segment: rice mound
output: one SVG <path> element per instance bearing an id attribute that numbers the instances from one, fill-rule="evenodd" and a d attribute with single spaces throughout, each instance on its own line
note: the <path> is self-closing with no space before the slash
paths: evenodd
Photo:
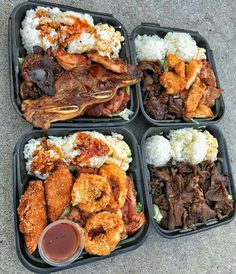
<path id="1" fill-rule="evenodd" d="M 141 35 L 143 36 L 138 35 L 135 39 L 135 47 L 137 56 L 137 60 L 142 61 L 142 60 L 151 61 L 159 60 L 162 61 L 165 57 L 167 49 L 167 46 L 165 41 L 157 35 L 150 36 L 148 35 Z"/>
<path id="2" fill-rule="evenodd" d="M 195 129 L 191 128 L 183 128 L 185 129 L 171 130 L 168 137 L 170 141 L 171 148 L 173 152 L 173 157 L 174 161 L 183 161 L 188 162 L 194 164 L 198 164 L 204 160 L 207 154 L 208 148 L 206 135 L 203 133 Z"/>
<path id="3" fill-rule="evenodd" d="M 76 53 L 80 54 L 95 49 L 103 56 L 107 56 L 110 58 L 118 58 L 121 48 L 121 44 L 124 40 L 124 38 L 119 31 L 116 31 L 113 27 L 106 24 L 100 24 L 94 25 L 93 17 L 88 14 L 77 13 L 72 11 L 63 12 L 56 8 L 50 8 L 38 7 L 35 9 L 26 10 L 26 15 L 22 23 L 22 27 L 20 30 L 23 45 L 28 54 L 33 52 L 33 46 L 39 46 L 46 50 L 51 47 L 53 51 L 59 47 L 67 48 L 68 53 Z M 71 26 L 76 23 L 76 18 L 79 18 L 83 22 L 87 24 L 87 29 L 82 29 L 81 33 L 77 31 L 75 26 L 75 31 L 71 33 Z M 42 33 L 38 26 L 43 26 L 44 28 L 48 28 L 48 32 L 45 34 Z M 68 37 L 68 33 L 70 33 L 69 40 Z"/>
<path id="4" fill-rule="evenodd" d="M 147 163 L 153 165 L 157 167 L 163 166 L 170 160 L 172 156 L 172 152 L 169 140 L 163 137 L 164 136 L 155 135 L 146 139 L 145 144 L 145 151 L 146 159 Z"/>
<path id="5" fill-rule="evenodd" d="M 168 32 L 164 38 L 164 39 L 167 45 L 167 54 L 174 54 L 179 58 L 185 61 L 190 61 L 196 57 L 198 53 L 198 48 L 196 42 L 188 33 L 170 32 L 169 33 Z"/>

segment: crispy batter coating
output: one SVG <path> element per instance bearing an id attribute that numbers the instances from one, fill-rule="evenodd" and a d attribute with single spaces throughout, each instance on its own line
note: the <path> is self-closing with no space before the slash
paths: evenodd
<path id="1" fill-rule="evenodd" d="M 186 89 L 189 89 L 194 82 L 197 76 L 200 72 L 201 71 L 202 63 L 200 60 L 191 60 L 186 66 Z"/>
<path id="2" fill-rule="evenodd" d="M 106 208 L 112 198 L 112 193 L 110 185 L 107 179 L 99 175 L 93 174 L 86 174 L 82 173 L 78 178 L 73 186 L 72 193 L 71 192 L 72 198 L 72 206 L 78 205 L 80 209 L 86 212 L 97 212 Z"/>
<path id="3" fill-rule="evenodd" d="M 113 209 L 118 209 L 122 207 L 124 205 L 126 198 L 128 190 L 128 178 L 125 172 L 117 165 L 113 163 L 109 164 L 105 164 L 100 168 L 99 173 L 102 176 L 106 178 L 109 182 L 110 183 L 113 195 L 113 198 L 110 200 L 109 207 Z"/>
<path id="4" fill-rule="evenodd" d="M 63 161 L 59 160 L 56 164 L 55 168 L 49 177 L 46 179 L 45 184 L 45 188 L 46 198 L 48 209 L 48 217 L 50 222 L 56 221 L 62 214 L 66 208 L 70 205 L 71 199 L 71 193 L 73 182 L 73 178 L 68 167 Z"/>
<path id="5" fill-rule="evenodd" d="M 26 245 L 28 249 L 31 254 L 36 250 L 38 243 L 39 238 L 43 230 L 47 225 L 47 219 L 46 206 L 44 192 L 43 182 L 40 180 L 36 180 L 34 181 L 30 181 L 27 189 L 23 195 L 21 196 L 19 205 L 17 209 L 18 214 L 20 222 L 19 229 L 24 235 Z"/>
<path id="6" fill-rule="evenodd" d="M 192 112 L 186 113 L 185 115 L 187 119 L 196 118 L 210 118 L 214 116 L 213 112 L 212 112 L 211 108 L 205 105 L 202 105 L 198 106 L 196 110 Z"/>
<path id="7" fill-rule="evenodd" d="M 114 250 L 121 239 L 121 234 L 124 228 L 124 224 L 122 220 L 118 214 L 104 211 L 97 214 L 90 218 L 87 222 L 85 229 L 85 250 L 90 254 L 102 256 L 108 255 Z"/>
<path id="8" fill-rule="evenodd" d="M 170 71 L 171 72 L 164 72 L 160 77 L 160 81 L 161 85 L 165 87 L 166 89 L 166 93 L 169 94 L 176 94 L 184 90 L 186 83 L 185 78 L 182 77 L 176 74 L 175 73 Z"/>
<path id="9" fill-rule="evenodd" d="M 206 88 L 205 84 L 204 84 L 201 82 L 199 77 L 196 77 L 196 79 L 190 90 L 187 99 L 185 100 L 185 104 L 184 111 L 187 118 L 187 113 L 194 112 L 197 108 L 202 97 Z"/>

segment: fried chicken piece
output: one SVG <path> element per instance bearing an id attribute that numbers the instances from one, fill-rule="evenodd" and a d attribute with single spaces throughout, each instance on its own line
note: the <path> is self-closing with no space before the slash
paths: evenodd
<path id="1" fill-rule="evenodd" d="M 117 73 L 126 73 L 128 70 L 126 64 L 121 60 L 112 60 L 110 59 L 106 56 L 102 56 L 96 51 L 90 51 L 87 55 L 90 60 L 96 63 L 98 63 L 102 65 L 107 69 Z"/>
<path id="2" fill-rule="evenodd" d="M 174 69 L 176 66 L 181 60 L 179 58 L 178 59 L 176 55 L 172 54 L 168 54 L 167 57 L 168 66 L 170 69 Z"/>
<path id="3" fill-rule="evenodd" d="M 71 193 L 73 182 L 73 178 L 68 167 L 63 161 L 60 160 L 56 162 L 55 167 L 51 174 L 46 180 L 44 184 L 45 186 L 46 199 L 48 208 L 48 217 L 50 222 L 56 221 L 62 214 L 66 208 L 70 205 L 71 199 Z"/>
<path id="4" fill-rule="evenodd" d="M 196 118 L 210 118 L 214 116 L 213 112 L 212 112 L 211 108 L 207 107 L 209 106 L 203 105 L 199 105 L 201 106 L 198 106 L 196 110 L 192 112 L 186 113 L 185 112 L 185 116 L 187 119 Z"/>
<path id="5" fill-rule="evenodd" d="M 186 83 L 185 78 L 181 77 L 178 75 L 172 72 L 164 72 L 160 77 L 160 81 L 161 85 L 165 87 L 166 89 L 166 93 L 169 94 L 176 94 L 184 90 Z"/>
<path id="6" fill-rule="evenodd" d="M 168 67 L 176 72 L 176 74 L 180 76 L 180 77 L 184 79 L 185 77 L 185 62 L 182 60 L 178 58 L 177 57 L 176 55 L 172 54 L 168 54 L 167 57 Z"/>
<path id="7" fill-rule="evenodd" d="M 202 66 L 202 62 L 199 60 L 191 60 L 186 66 L 186 89 L 189 89 L 194 82 L 197 76 L 200 72 Z"/>
<path id="8" fill-rule="evenodd" d="M 19 217 L 20 223 L 19 227 L 20 231 L 24 234 L 25 242 L 28 249 L 31 254 L 36 250 L 40 236 L 42 232 L 47 225 L 47 221 L 46 204 L 45 200 L 43 182 L 40 180 L 36 180 L 34 181 L 30 181 L 27 189 L 20 199 L 19 205 L 17 211 Z"/>
<path id="9" fill-rule="evenodd" d="M 186 114 L 189 113 L 194 112 L 197 108 L 200 101 L 203 95 L 206 88 L 205 84 L 204 84 L 201 82 L 199 77 L 197 77 L 189 92 L 189 94 L 186 100 L 185 99 L 185 104 L 184 109 L 185 115 L 187 118 Z"/>

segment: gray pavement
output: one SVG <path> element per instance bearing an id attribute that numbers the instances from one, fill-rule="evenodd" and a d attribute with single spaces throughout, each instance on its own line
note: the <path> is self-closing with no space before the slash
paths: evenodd
<path id="1" fill-rule="evenodd" d="M 148 0 L 144 1 L 121 0 L 117 1 L 81 0 L 82 1 L 68 0 L 59 1 L 53 0 L 56 2 L 96 11 L 111 13 L 122 22 L 129 32 L 142 22 L 157 22 L 164 26 L 172 26 L 199 31 L 209 42 L 213 50 L 221 84 L 225 90 L 224 97 L 226 108 L 226 113 L 223 120 L 219 125 L 227 141 L 234 177 L 236 174 L 236 128 L 235 124 L 236 110 L 235 76 L 236 66 L 236 1 L 213 1 L 208 0 L 188 1 L 181 0 L 169 1 Z M 192 236 L 174 240 L 168 240 L 156 234 L 152 227 L 146 241 L 141 247 L 132 252 L 64 272 L 67 273 L 192 273 L 236 273 L 236 222 L 234 221 L 227 225 Z M 12 8 L 23 1 L 16 1 L 0 0 L 0 115 L 1 119 L 0 126 L 0 256 L 0 273 L 25 273 L 29 272 L 19 262 L 15 249 L 12 188 L 12 155 L 13 147 L 21 136 L 32 128 L 15 113 L 10 101 L 8 63 L 7 52 L 8 44 L 7 23 L 8 17 Z M 129 126 L 139 138 L 150 125 L 139 115 L 133 124 Z"/>

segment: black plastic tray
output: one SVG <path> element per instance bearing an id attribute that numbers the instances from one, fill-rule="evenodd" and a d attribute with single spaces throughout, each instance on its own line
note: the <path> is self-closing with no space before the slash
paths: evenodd
<path id="1" fill-rule="evenodd" d="M 155 135 L 168 135 L 169 131 L 177 129 L 190 127 L 192 126 L 173 126 L 171 129 L 166 127 L 153 127 L 148 129 L 143 136 L 141 143 L 142 156 L 143 160 L 143 169 L 145 180 L 147 196 L 148 196 L 149 217 L 152 224 L 157 233 L 165 237 L 170 239 L 193 234 L 226 224 L 233 220 L 235 216 L 236 204 L 236 196 L 233 178 L 227 148 L 226 142 L 224 137 L 220 130 L 215 126 L 195 126 L 197 125 L 191 127 L 197 129 L 203 128 L 209 131 L 218 141 L 219 146 L 218 149 L 218 156 L 217 165 L 221 172 L 229 176 L 229 184 L 227 188 L 229 194 L 232 195 L 233 201 L 234 211 L 229 214 L 229 216 L 225 216 L 221 221 L 215 218 L 207 221 L 196 224 L 197 229 L 193 230 L 189 228 L 187 229 L 181 229 L 167 230 L 161 227 L 156 221 L 153 217 L 154 213 L 151 191 L 150 177 L 150 173 L 148 169 L 145 155 L 144 146 L 145 140 L 149 137 Z"/>
<path id="2" fill-rule="evenodd" d="M 93 17 L 95 24 L 100 23 L 106 23 L 113 26 L 115 29 L 119 30 L 126 40 L 122 43 L 122 47 L 120 53 L 120 57 L 124 59 L 129 63 L 131 62 L 129 47 L 129 39 L 126 30 L 122 24 L 110 14 L 93 12 L 82 9 L 59 4 L 50 3 L 41 1 L 36 1 L 32 0 L 21 4 L 14 8 L 9 18 L 8 29 L 8 35 L 9 47 L 8 51 L 9 59 L 10 86 L 11 100 L 13 106 L 16 112 L 23 118 L 20 106 L 21 106 L 21 100 L 19 92 L 20 86 L 22 79 L 19 72 L 19 63 L 18 58 L 26 56 L 26 52 L 23 47 L 20 34 L 21 23 L 25 16 L 27 10 L 36 8 L 37 6 L 52 7 L 50 8 L 57 7 L 63 11 L 70 10 L 76 12 L 89 14 Z M 135 87 L 131 86 L 131 91 L 129 109 L 134 112 L 128 121 L 123 119 L 120 117 L 104 118 L 80 117 L 65 121 L 52 123 L 51 127 L 85 127 L 112 126 L 124 125 L 130 123 L 136 116 L 139 109 L 138 96 Z"/>
<path id="3" fill-rule="evenodd" d="M 15 147 L 13 155 L 13 173 L 14 179 L 13 186 L 15 231 L 16 247 L 18 256 L 23 265 L 30 270 L 34 272 L 44 273 L 48 273 L 70 268 L 97 261 L 133 250 L 139 247 L 146 239 L 149 228 L 149 222 L 148 207 L 145 186 L 143 182 L 143 179 L 140 173 L 140 164 L 141 156 L 138 150 L 138 144 L 133 134 L 126 129 L 118 128 L 110 128 L 106 129 L 98 128 L 68 128 L 64 129 L 51 129 L 46 132 L 39 130 L 34 130 L 24 135 L 18 142 Z M 78 260 L 67 266 L 63 267 L 53 267 L 47 264 L 40 258 L 39 254 L 31 255 L 27 252 L 27 248 L 25 247 L 23 234 L 19 230 L 19 222 L 17 214 L 17 208 L 19 204 L 19 198 L 24 192 L 28 184 L 29 180 L 34 177 L 27 175 L 23 153 L 24 145 L 32 138 L 39 138 L 45 136 L 64 136 L 72 132 L 83 131 L 81 130 L 91 131 L 96 130 L 104 134 L 111 134 L 112 132 L 116 132 L 122 134 L 125 140 L 132 150 L 133 160 L 130 165 L 128 174 L 133 176 L 134 180 L 135 188 L 137 192 L 137 201 L 141 201 L 146 219 L 146 224 L 141 227 L 137 232 L 119 243 L 115 250 L 108 256 L 102 257 L 89 255 L 84 251 Z"/>
<path id="4" fill-rule="evenodd" d="M 207 59 L 212 66 L 216 79 L 217 87 L 220 88 L 220 85 L 215 63 L 213 53 L 208 43 L 204 37 L 198 33 L 200 32 L 181 29 L 166 27 L 162 27 L 158 24 L 150 23 L 143 23 L 136 27 L 133 31 L 130 37 L 131 60 L 134 65 L 137 65 L 138 63 L 136 56 L 134 41 L 137 36 L 146 34 L 149 35 L 157 35 L 163 38 L 168 32 L 185 32 L 190 34 L 196 42 L 198 46 L 206 49 L 206 53 Z M 142 112 L 145 118 L 151 123 L 157 126 L 170 126 L 179 125 L 177 126 L 186 125 L 194 125 L 197 123 L 192 121 L 186 122 L 181 119 L 169 120 L 156 120 L 149 116 L 145 110 L 143 103 L 141 86 L 141 82 L 136 85 L 137 91 L 139 98 L 139 104 Z M 199 125 L 203 125 L 214 124 L 220 121 L 223 116 L 225 111 L 225 107 L 224 102 L 222 94 L 216 101 L 215 105 L 212 108 L 215 117 L 210 118 L 200 119 L 195 119 Z"/>

